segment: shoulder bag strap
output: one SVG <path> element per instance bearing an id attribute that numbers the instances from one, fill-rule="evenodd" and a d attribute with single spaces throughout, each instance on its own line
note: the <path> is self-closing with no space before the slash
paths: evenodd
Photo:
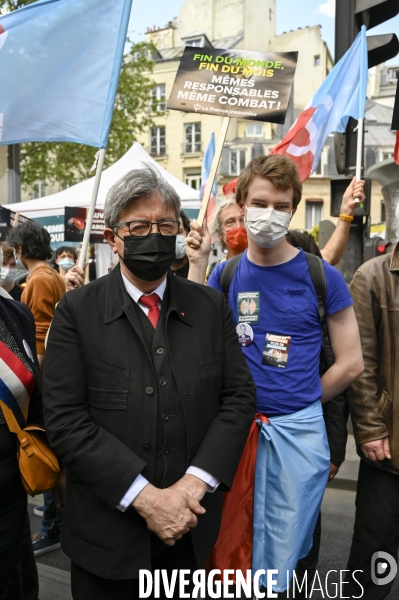
<path id="1" fill-rule="evenodd" d="M 1 400 L 0 401 L 0 406 L 2 410 L 5 419 L 10 432 L 14 433 L 18 435 L 21 431 L 21 429 L 16 419 L 12 410 Z"/>
<path id="2" fill-rule="evenodd" d="M 320 323 L 324 323 L 325 319 L 325 311 L 324 304 L 326 296 L 326 281 L 324 268 L 321 260 L 318 256 L 305 252 L 308 264 L 310 274 L 317 298 L 318 302 L 318 307 L 319 317 Z"/>
<path id="3" fill-rule="evenodd" d="M 227 261 L 220 278 L 220 285 L 227 300 L 228 300 L 229 288 L 236 269 L 240 260 L 241 260 L 242 254 L 240 254 Z"/>

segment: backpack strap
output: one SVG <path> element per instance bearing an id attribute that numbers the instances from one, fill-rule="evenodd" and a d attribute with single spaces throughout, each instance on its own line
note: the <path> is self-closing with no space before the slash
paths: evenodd
<path id="1" fill-rule="evenodd" d="M 324 323 L 325 319 L 325 311 L 324 304 L 326 296 L 326 282 L 325 273 L 322 261 L 318 256 L 305 252 L 306 257 L 308 264 L 309 271 L 315 291 L 317 297 L 319 317 L 320 323 Z"/>
<path id="2" fill-rule="evenodd" d="M 222 272 L 219 282 L 225 296 L 226 300 L 228 300 L 229 288 L 236 269 L 240 260 L 241 261 L 242 253 L 238 255 L 227 261 L 225 266 Z"/>

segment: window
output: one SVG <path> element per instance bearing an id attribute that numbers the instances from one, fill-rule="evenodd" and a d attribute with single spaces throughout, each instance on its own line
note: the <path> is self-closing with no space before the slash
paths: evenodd
<path id="1" fill-rule="evenodd" d="M 390 81 L 392 81 L 396 82 L 399 78 L 399 69 L 390 69 L 389 72 L 389 77 Z"/>
<path id="2" fill-rule="evenodd" d="M 241 171 L 245 166 L 246 162 L 246 150 L 230 150 L 229 165 L 229 175 L 239 175 Z"/>
<path id="3" fill-rule="evenodd" d="M 150 151 L 151 155 L 158 156 L 164 156 L 166 153 L 166 139 L 165 126 L 155 127 L 151 128 L 151 140 Z"/>
<path id="4" fill-rule="evenodd" d="M 393 153 L 391 152 L 383 152 L 382 155 L 382 159 L 383 161 L 388 159 L 392 159 L 393 157 Z"/>
<path id="5" fill-rule="evenodd" d="M 165 111 L 166 107 L 165 96 L 165 84 L 160 84 L 155 86 L 152 90 L 151 94 L 152 98 L 152 107 L 151 105 L 153 111 Z"/>
<path id="6" fill-rule="evenodd" d="M 194 170 L 192 171 L 187 171 L 185 174 L 185 183 L 194 189 L 199 191 L 201 188 L 201 172 L 198 170 Z"/>
<path id="7" fill-rule="evenodd" d="M 201 123 L 192 123 L 190 124 L 185 124 L 185 132 L 184 153 L 197 153 L 201 152 Z"/>
<path id="8" fill-rule="evenodd" d="M 320 199 L 313 200 L 306 200 L 305 228 L 310 231 L 314 226 L 319 224 L 323 217 L 323 201 Z"/>
<path id="9" fill-rule="evenodd" d="M 45 182 L 41 181 L 38 181 L 32 185 L 32 199 L 37 199 L 45 196 L 46 194 L 46 187 Z"/>
<path id="10" fill-rule="evenodd" d="M 203 38 L 198 38 L 190 40 L 189 40 L 187 45 L 189 46 L 196 47 L 202 47 L 203 43 Z"/>
<path id="11" fill-rule="evenodd" d="M 261 123 L 256 123 L 252 124 L 248 124 L 246 127 L 246 136 L 249 137 L 263 137 L 263 128 Z"/>
<path id="12" fill-rule="evenodd" d="M 319 66 L 321 63 L 320 59 L 320 55 L 315 55 L 314 58 L 314 66 Z"/>

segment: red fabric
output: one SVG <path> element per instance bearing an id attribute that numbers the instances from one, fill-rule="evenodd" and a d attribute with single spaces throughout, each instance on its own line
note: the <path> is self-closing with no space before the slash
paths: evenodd
<path id="1" fill-rule="evenodd" d="M 247 231 L 244 226 L 239 226 L 227 231 L 226 234 L 226 245 L 230 248 L 234 250 L 239 252 L 243 252 L 248 246 L 248 242 Z"/>
<path id="2" fill-rule="evenodd" d="M 280 143 L 276 147 L 271 150 L 270 154 L 286 155 L 289 158 L 296 164 L 299 175 L 302 182 L 306 180 L 310 174 L 314 158 L 310 136 L 310 132 L 307 127 L 308 123 L 311 119 L 316 109 L 317 108 L 311 107 L 302 112 L 294 124 Z"/>
<path id="3" fill-rule="evenodd" d="M 213 569 L 218 569 L 222 571 L 226 569 L 241 570 L 244 574 L 247 569 L 251 569 L 252 565 L 253 510 L 254 494 L 254 480 L 259 431 L 255 420 L 259 419 L 266 424 L 270 421 L 264 415 L 256 413 L 233 484 L 231 491 L 224 494 L 221 524 L 218 538 L 214 548 L 204 567 L 209 571 Z"/>
<path id="4" fill-rule="evenodd" d="M 395 163 L 399 165 L 399 131 L 396 131 L 396 140 L 393 157 L 395 162 Z"/>
<path id="5" fill-rule="evenodd" d="M 142 295 L 138 301 L 149 309 L 149 311 L 147 316 L 154 328 L 156 328 L 160 313 L 160 310 L 158 306 L 159 298 L 157 294 L 153 293 L 149 295 Z"/>
<path id="6" fill-rule="evenodd" d="M 213 211 L 215 207 L 215 199 L 213 195 L 211 195 L 209 199 L 207 207 L 206 216 L 207 223 L 209 223 Z"/>
<path id="7" fill-rule="evenodd" d="M 230 194 L 236 194 L 236 193 L 238 178 L 235 179 L 229 182 L 223 186 L 223 192 L 226 197 Z"/>

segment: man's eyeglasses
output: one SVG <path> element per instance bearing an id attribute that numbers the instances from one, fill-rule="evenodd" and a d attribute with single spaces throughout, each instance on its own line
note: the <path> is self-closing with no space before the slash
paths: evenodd
<path id="1" fill-rule="evenodd" d="M 244 221 L 244 216 L 240 216 L 240 217 L 233 218 L 229 218 L 225 220 L 222 224 L 222 227 L 223 225 L 225 231 L 231 230 L 237 226 L 244 226 L 245 222 Z"/>
<path id="2" fill-rule="evenodd" d="M 134 221 L 118 223 L 112 227 L 113 230 L 120 228 L 131 236 L 146 236 L 150 234 L 153 225 L 157 225 L 158 233 L 165 236 L 170 236 L 177 235 L 180 225 L 179 221 L 171 220 L 164 220 L 159 222 L 139 221 Z"/>

